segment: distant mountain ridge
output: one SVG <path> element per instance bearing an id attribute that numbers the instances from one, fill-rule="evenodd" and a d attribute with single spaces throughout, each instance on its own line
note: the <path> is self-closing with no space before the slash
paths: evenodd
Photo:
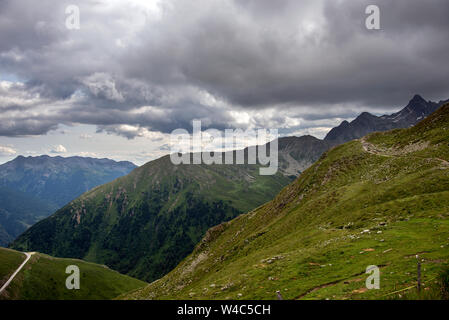
<path id="1" fill-rule="evenodd" d="M 29 157 L 18 156 L 17 158 L 0 166 L 0 245 L 4 245 L 11 241 L 28 227 L 92 188 L 111 181 L 132 171 L 136 166 L 130 162 L 118 162 L 108 159 L 100 159 L 77 157 L 66 158 L 45 156 Z"/>
<path id="2" fill-rule="evenodd" d="M 390 115 L 376 116 L 366 112 L 364 112 L 351 122 L 344 121 L 338 126 L 329 131 L 324 140 L 332 143 L 339 144 L 360 138 L 372 132 L 381 131 L 386 131 L 394 129 L 411 127 L 435 111 L 441 106 L 449 101 L 449 100 L 437 102 L 427 101 L 417 94 L 410 101 L 402 110 Z"/>
<path id="3" fill-rule="evenodd" d="M 17 238 L 12 247 L 27 250 L 31 248 L 40 252 L 51 253 L 60 257 L 74 257 L 107 265 L 120 272 L 150 281 L 162 276 L 169 271 L 192 250 L 207 229 L 212 226 L 231 219 L 268 201 L 304 169 L 309 166 L 321 156 L 319 149 L 313 154 L 302 153 L 300 145 L 304 143 L 319 144 L 323 153 L 327 148 L 327 143 L 312 137 L 300 138 L 279 138 L 280 168 L 276 175 L 266 176 L 259 175 L 260 165 L 174 165 L 168 155 L 150 162 L 136 169 L 128 175 L 89 191 L 59 210 L 52 216 L 39 222 Z M 245 149 L 246 157 L 249 150 Z"/>
<path id="4" fill-rule="evenodd" d="M 27 157 L 19 156 L 15 159 L 0 166 L 0 186 L 10 188 L 21 191 L 46 200 L 55 205 L 57 208 L 62 206 L 83 193 L 98 185 L 103 184 L 121 176 L 125 175 L 137 167 L 132 163 L 127 161 L 119 162 L 108 159 L 101 159 L 77 157 L 52 157 L 45 155 L 36 157 Z"/>
<path id="5" fill-rule="evenodd" d="M 7 188 L 0 187 L 0 246 L 5 245 L 12 241 L 18 235 L 37 221 L 47 216 L 54 211 L 53 206 L 29 194 Z"/>
<path id="6" fill-rule="evenodd" d="M 344 135 L 338 139 L 333 140 L 329 139 L 321 140 L 311 136 L 279 138 L 279 172 L 273 176 L 259 176 L 259 165 L 172 165 L 169 155 L 149 162 L 126 176 L 90 191 L 59 210 L 55 214 L 33 226 L 12 244 L 13 249 L 44 252 L 55 256 L 80 258 L 107 265 L 116 270 L 147 281 L 152 281 L 168 272 L 190 252 L 208 228 L 233 218 L 244 212 L 249 211 L 272 199 L 278 192 L 309 167 L 331 148 L 339 144 L 339 140 L 352 140 L 352 136 Z M 380 118 L 364 112 L 358 119 Z"/>
<path id="7" fill-rule="evenodd" d="M 283 137 L 278 140 L 279 164 L 279 171 L 285 175 L 292 176 L 297 176 L 313 164 L 317 160 L 318 160 L 323 153 L 333 146 L 333 143 L 319 139 L 309 135 L 298 137 Z"/>

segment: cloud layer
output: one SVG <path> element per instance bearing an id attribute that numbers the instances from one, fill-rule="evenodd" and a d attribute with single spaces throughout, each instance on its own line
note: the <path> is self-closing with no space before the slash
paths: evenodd
<path id="1" fill-rule="evenodd" d="M 430 99 L 449 99 L 449 60 L 449 2 L 442 0 L 423 1 L 415 0 L 376 1 L 381 10 L 381 31 L 370 31 L 365 28 L 365 9 L 372 1 L 279 0 L 213 0 L 115 1 L 0 0 L 0 81 L 0 136 L 43 135 L 61 125 L 89 124 L 97 126 L 97 131 L 121 135 L 130 138 L 145 136 L 157 139 L 159 133 L 167 133 L 177 128 L 191 129 L 192 119 L 202 119 L 204 126 L 219 129 L 241 127 L 267 127 L 284 128 L 286 134 L 309 128 L 318 130 L 365 110 L 380 111 L 395 110 L 416 92 Z M 68 30 L 65 26 L 65 8 L 72 3 L 78 5 L 81 13 L 81 30 Z"/>
<path id="2" fill-rule="evenodd" d="M 6 146 L 1 146 L 0 144 L 0 156 L 12 156 L 16 154 L 17 152 L 13 148 Z"/>

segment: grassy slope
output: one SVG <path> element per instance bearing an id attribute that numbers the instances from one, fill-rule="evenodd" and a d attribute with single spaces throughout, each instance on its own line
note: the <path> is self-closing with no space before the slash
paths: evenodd
<path id="1" fill-rule="evenodd" d="M 0 288 L 9 278 L 25 259 L 27 257 L 23 253 L 17 252 L 18 251 L 2 248 L 0 248 Z"/>
<path id="2" fill-rule="evenodd" d="M 449 115 L 449 105 L 445 105 L 430 117 L 411 129 L 369 135 L 367 139 L 350 142 L 331 150 L 269 203 L 249 213 L 211 229 L 192 254 L 166 276 L 145 288 L 122 296 L 128 299 L 275 299 L 278 289 L 286 299 L 349 299 L 390 298 L 389 293 L 413 285 L 416 281 L 416 253 L 423 259 L 423 282 L 428 287 L 440 270 L 448 264 L 449 252 Z M 365 290 L 365 270 L 370 264 L 381 267 L 381 290 Z"/>
<path id="3" fill-rule="evenodd" d="M 77 299 L 111 299 L 122 293 L 144 286 L 145 282 L 120 274 L 103 266 L 85 262 L 80 260 L 70 259 L 60 259 L 37 253 L 33 255 L 21 271 L 14 279 L 0 299 L 41 300 L 57 300 L 62 299 L 66 300 Z M 13 273 L 23 260 L 23 254 L 19 252 L 6 249 L 0 248 L 0 260 L 2 264 L 0 271 L 2 275 L 5 271 L 3 266 L 5 261 L 9 266 L 7 272 Z M 69 275 L 65 273 L 66 267 L 70 265 L 77 265 L 80 269 L 80 290 L 68 290 L 65 286 L 66 279 Z"/>

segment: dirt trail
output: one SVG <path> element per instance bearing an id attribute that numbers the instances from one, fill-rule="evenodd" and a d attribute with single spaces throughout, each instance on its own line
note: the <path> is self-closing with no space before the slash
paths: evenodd
<path id="1" fill-rule="evenodd" d="M 328 283 L 322 284 L 316 287 L 312 288 L 308 290 L 302 294 L 294 298 L 294 300 L 298 300 L 301 299 L 309 294 L 317 291 L 321 289 L 336 285 L 337 284 L 346 281 L 350 281 L 352 280 L 348 280 L 362 275 L 366 273 L 365 272 L 361 272 L 351 276 L 346 279 L 342 279 L 333 281 Z M 384 265 L 383 265 L 379 267 L 384 267 Z"/>
<path id="2" fill-rule="evenodd" d="M 26 259 L 23 262 L 18 268 L 11 276 L 6 282 L 0 289 L 0 294 L 8 287 L 11 282 L 15 277 L 21 270 L 29 260 L 34 253 L 35 255 L 35 252 L 31 252 L 27 253 L 23 253 L 26 255 Z"/>
<path id="3" fill-rule="evenodd" d="M 311 293 L 319 290 L 325 288 L 335 285 L 341 282 L 342 282 L 342 280 L 339 280 L 324 284 L 323 284 L 319 286 L 315 287 L 311 289 L 310 289 L 304 293 L 294 298 L 294 300 L 298 300 L 301 299 Z"/>
<path id="4" fill-rule="evenodd" d="M 362 145 L 363 150 L 368 153 L 380 156 L 392 158 L 395 157 L 403 157 L 399 150 L 387 150 L 376 146 L 366 141 L 364 136 L 364 138 L 359 139 L 359 141 Z M 449 162 L 443 159 L 434 157 L 429 158 L 414 156 L 414 157 L 422 159 L 439 161 L 444 167 L 449 167 Z M 403 151 L 403 155 L 414 151 L 418 151 L 424 149 L 429 145 L 426 143 L 416 146 L 415 150 Z"/>
<path id="5" fill-rule="evenodd" d="M 394 157 L 396 156 L 385 154 L 384 151 L 379 149 L 374 145 L 366 141 L 364 137 L 359 140 L 362 145 L 362 147 L 364 150 L 366 152 L 377 155 L 387 157 Z"/>

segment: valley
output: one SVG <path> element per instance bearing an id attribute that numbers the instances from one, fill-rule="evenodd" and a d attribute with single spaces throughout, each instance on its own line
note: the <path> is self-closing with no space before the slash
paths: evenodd
<path id="1" fill-rule="evenodd" d="M 6 246 L 33 224 L 47 217 L 61 207 L 94 187 L 113 180 L 132 171 L 136 166 L 129 162 L 116 162 L 112 160 L 75 157 L 68 158 L 43 156 L 35 157 L 28 157 L 18 156 L 17 158 L 4 164 L 0 165 L 0 246 Z"/>
<path id="2" fill-rule="evenodd" d="M 107 312 L 120 319 L 135 314 L 164 319 L 287 319 L 307 313 L 327 312 L 347 318 L 372 313 L 387 314 L 384 306 L 393 304 L 402 317 L 443 309 L 448 306 L 435 302 L 430 310 L 417 303 L 385 302 L 389 300 L 449 300 L 449 2 L 445 0 L 360 1 L 300 0 L 111 0 L 63 1 L 0 0 L 0 315 L 4 317 L 8 305 L 13 314 L 28 318 L 42 316 L 107 317 Z M 363 308 L 362 314 L 352 308 L 356 304 Z M 377 300 L 366 305 L 358 300 Z"/>
<path id="3" fill-rule="evenodd" d="M 205 263 L 210 266 L 201 270 L 207 274 L 218 261 L 221 267 L 212 273 L 219 275 L 222 267 L 224 274 L 233 274 L 233 269 L 241 271 L 252 262 L 255 274 L 264 274 L 272 285 L 281 278 L 277 272 L 291 268 L 282 264 L 300 259 L 298 255 L 282 249 L 279 254 L 270 242 L 287 242 L 289 247 L 299 246 L 310 267 L 299 266 L 306 276 L 313 270 L 320 281 L 315 283 L 312 277 L 297 287 L 283 289 L 296 291 L 298 298 L 318 297 L 317 292 L 331 290 L 339 286 L 341 281 L 360 286 L 361 265 L 353 263 L 342 268 L 343 260 L 350 263 L 348 256 L 332 257 L 329 264 L 313 258 L 331 255 L 340 248 L 333 243 L 342 243 L 352 252 L 368 253 L 377 252 L 394 253 L 393 248 L 384 248 L 387 234 L 392 239 L 388 243 L 391 247 L 404 246 L 386 226 L 402 229 L 401 222 L 412 220 L 410 232 L 414 233 L 413 225 L 425 224 L 425 220 L 413 220 L 414 214 L 387 219 L 382 212 L 399 209 L 398 199 L 411 208 L 418 194 L 409 199 L 397 196 L 394 190 L 401 187 L 402 180 L 384 190 L 377 188 L 397 174 L 402 177 L 414 170 L 423 177 L 431 171 L 426 165 L 440 163 L 441 171 L 448 167 L 444 156 L 418 156 L 433 146 L 428 140 L 398 145 L 400 132 L 412 132 L 414 128 L 374 134 L 341 145 L 309 136 L 279 138 L 279 172 L 273 176 L 260 176 L 259 165 L 172 165 L 169 155 L 150 162 L 127 175 L 107 184 L 95 188 L 63 207 L 50 217 L 36 224 L 14 241 L 11 247 L 23 251 L 37 251 L 60 257 L 75 258 L 106 265 L 122 273 L 150 282 L 161 278 L 156 283 L 168 278 L 177 283 L 175 288 L 182 288 L 184 282 L 197 278 L 196 267 Z M 201 294 L 196 292 L 178 293 L 171 287 L 169 295 L 151 289 L 152 293 L 147 296 L 144 289 L 138 294 L 125 297 L 166 298 L 200 298 L 215 299 L 236 298 L 228 294 L 236 281 L 217 285 L 223 280 L 205 285 Z M 189 254 L 194 250 L 193 256 L 207 243 L 216 239 L 228 226 L 259 214 L 262 216 L 250 222 L 251 230 L 243 244 L 236 245 L 245 229 L 238 229 L 232 239 L 219 240 L 227 251 L 212 261 L 209 251 L 201 252 L 194 260 Z M 245 255 L 252 255 L 235 265 L 223 263 L 230 252 L 244 248 Z M 341 268 L 328 279 L 314 267 L 326 268 L 337 264 Z M 270 299 L 269 291 L 250 289 L 257 294 L 246 297 L 252 299 Z M 259 251 L 248 251 L 254 241 L 266 255 L 265 259 Z M 389 193 L 389 201 L 372 202 L 374 195 L 377 191 L 381 200 Z M 412 163 L 413 167 L 395 172 L 390 168 Z M 441 193 L 431 191 L 430 200 L 445 195 L 444 184 Z M 376 254 L 383 270 L 393 263 L 381 260 L 382 255 Z M 419 251 L 428 252 L 435 242 L 424 243 Z M 444 251 L 429 260 L 444 261 Z M 292 273 L 290 279 L 302 279 L 301 274 Z M 381 212 L 366 214 L 365 207 Z M 274 263 L 279 267 L 276 272 L 268 271 Z M 326 249 L 316 247 L 317 242 L 326 243 Z M 404 110 L 412 110 L 415 97 Z M 222 295 L 209 288 L 221 287 Z M 276 226 L 275 236 L 266 230 Z M 246 298 L 245 293 L 237 292 L 237 298 Z M 356 239 L 365 239 L 367 243 L 353 243 Z M 312 190 L 315 198 L 305 201 Z M 348 298 L 357 297 L 357 288 Z M 321 171 L 325 163 L 329 167 L 325 173 Z M 335 225 L 335 219 L 342 222 L 340 227 Z M 256 256 L 260 258 L 260 263 L 253 263 Z M 297 199 L 288 198 L 297 192 Z M 190 267 L 185 267 L 186 261 L 191 261 Z M 177 270 L 184 268 L 182 277 Z M 265 284 L 258 289 L 266 289 L 269 285 Z M 326 185 L 335 186 L 328 191 Z M 258 278 L 254 283 L 265 282 Z M 299 210 L 306 213 L 294 215 Z M 411 174 L 408 179 L 417 178 Z M 283 295 L 292 298 L 281 290 Z M 447 226 L 442 224 L 443 232 Z"/>

